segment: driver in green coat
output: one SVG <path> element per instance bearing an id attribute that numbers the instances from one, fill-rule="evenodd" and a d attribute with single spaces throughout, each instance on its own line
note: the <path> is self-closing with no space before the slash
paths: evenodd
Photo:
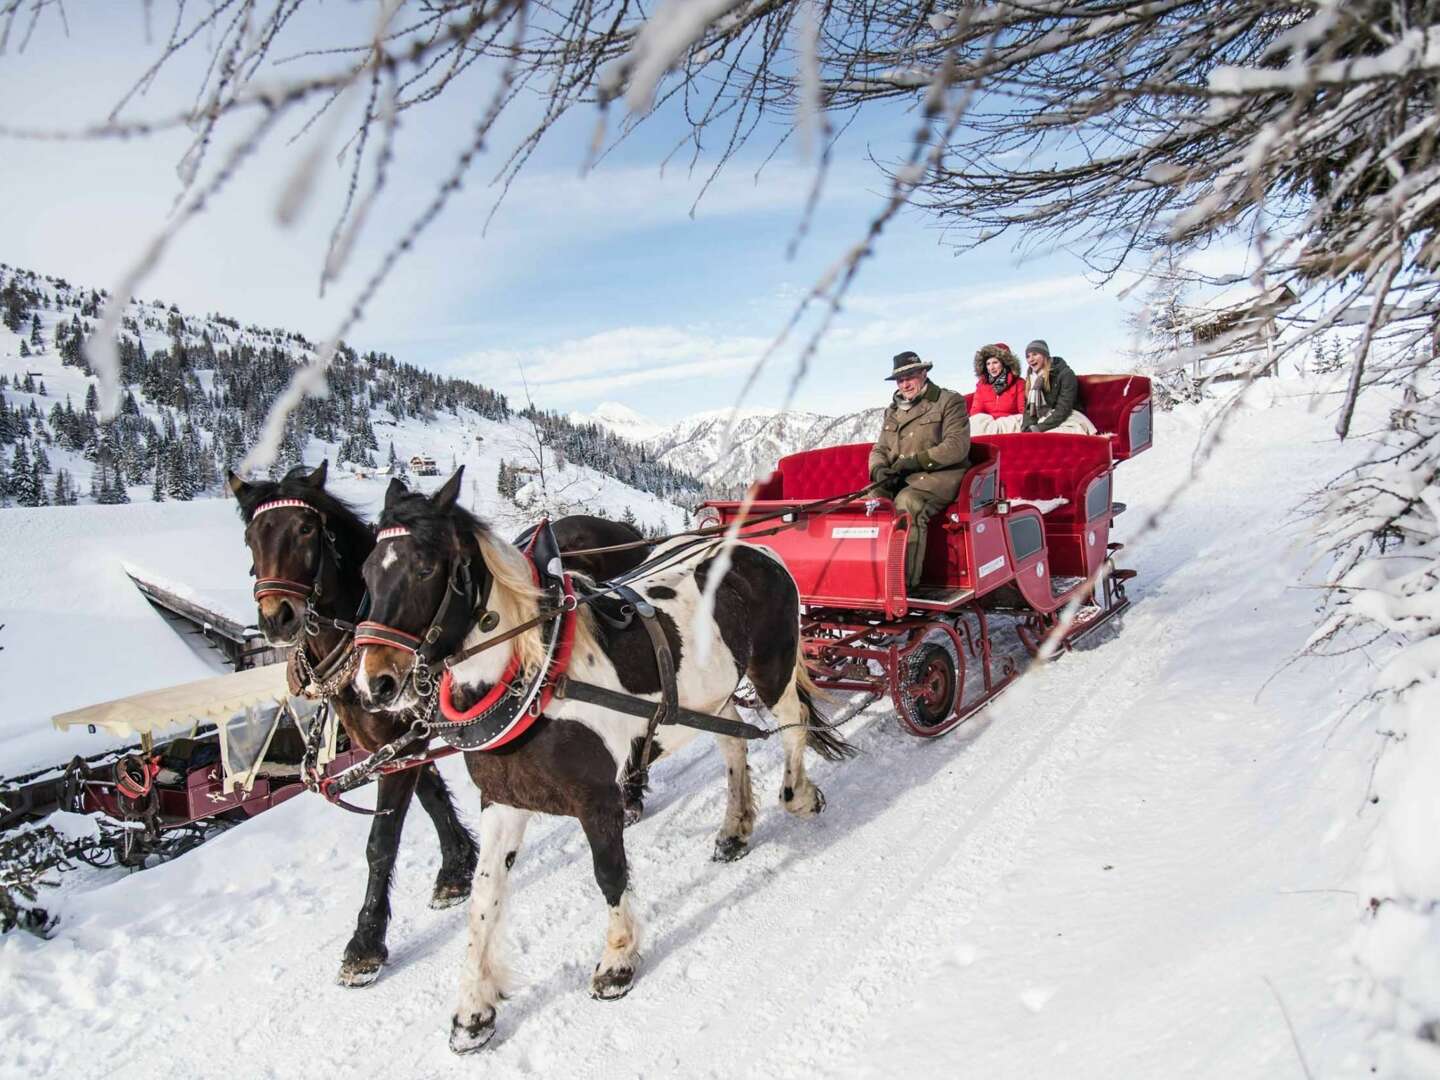
<path id="1" fill-rule="evenodd" d="M 893 495 L 896 508 L 909 514 L 912 520 L 906 548 L 906 586 L 912 590 L 920 583 L 929 521 L 956 497 L 968 460 L 970 441 L 969 421 L 964 396 L 929 382 L 928 373 L 933 366 L 909 350 L 893 357 L 893 370 L 886 378 L 897 383 L 897 389 L 883 419 L 882 429 L 869 457 L 869 477 Z"/>

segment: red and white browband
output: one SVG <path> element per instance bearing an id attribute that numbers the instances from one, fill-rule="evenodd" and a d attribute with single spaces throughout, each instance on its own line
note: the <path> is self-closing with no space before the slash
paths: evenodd
<path id="1" fill-rule="evenodd" d="M 377 543 L 382 541 L 411 535 L 411 531 L 407 527 L 399 526 L 384 528 L 377 535 L 376 539 Z"/>
<path id="2" fill-rule="evenodd" d="M 285 508 L 294 508 L 308 510 L 319 513 L 313 506 L 299 499 L 280 499 L 261 504 L 251 515 L 252 519 L 267 511 Z"/>

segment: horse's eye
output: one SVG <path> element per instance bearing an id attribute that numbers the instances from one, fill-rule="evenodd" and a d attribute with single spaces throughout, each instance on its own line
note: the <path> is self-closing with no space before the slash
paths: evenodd
<path id="1" fill-rule="evenodd" d="M 424 580 L 433 576 L 436 568 L 432 565 L 428 566 L 420 566 L 417 572 L 419 579 Z"/>
<path id="2" fill-rule="evenodd" d="M 301 526 L 299 532 L 301 536 L 309 536 L 314 534 L 316 528 L 311 524 L 308 523 Z"/>

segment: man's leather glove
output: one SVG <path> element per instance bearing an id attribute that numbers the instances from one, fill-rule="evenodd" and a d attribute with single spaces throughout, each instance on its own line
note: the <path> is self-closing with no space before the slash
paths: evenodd
<path id="1" fill-rule="evenodd" d="M 921 465 L 917 457 L 912 455 L 907 455 L 896 460 L 892 466 L 896 474 L 902 476 L 921 470 Z"/>
<path id="2" fill-rule="evenodd" d="M 870 476 L 872 483 L 879 485 L 887 485 L 897 479 L 899 474 L 893 465 L 883 464 L 878 464 L 871 471 Z"/>
<path id="3" fill-rule="evenodd" d="M 1022 423 L 1021 433 L 1038 431 L 1037 422 L 1032 418 L 1026 417 Z"/>

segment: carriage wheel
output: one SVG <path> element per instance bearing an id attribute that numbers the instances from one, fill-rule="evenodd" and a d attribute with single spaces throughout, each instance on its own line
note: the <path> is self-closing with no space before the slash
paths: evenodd
<path id="1" fill-rule="evenodd" d="M 921 645 L 909 659 L 905 674 L 905 681 L 900 697 L 902 701 L 901 720 L 917 735 L 934 736 L 950 728 L 958 702 L 957 668 L 953 655 L 942 645 L 931 641 Z"/>

